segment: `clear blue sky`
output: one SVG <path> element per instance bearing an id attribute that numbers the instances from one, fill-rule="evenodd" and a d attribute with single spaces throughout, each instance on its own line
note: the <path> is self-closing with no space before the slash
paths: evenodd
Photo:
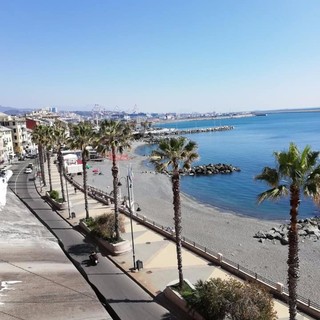
<path id="1" fill-rule="evenodd" d="M 0 105 L 20 107 L 38 107 L 56 106 L 62 109 L 67 106 L 91 110 L 96 103 L 108 109 L 117 108 L 128 112 L 136 106 L 139 112 L 222 112 L 320 106 L 320 0 L 84 0 L 0 0 Z"/>

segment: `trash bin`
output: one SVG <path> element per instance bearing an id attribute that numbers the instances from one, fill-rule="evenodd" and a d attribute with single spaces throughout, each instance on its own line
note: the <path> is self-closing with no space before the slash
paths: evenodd
<path id="1" fill-rule="evenodd" d="M 139 272 L 140 269 L 143 269 L 143 262 L 141 260 L 137 260 L 136 263 L 136 270 L 137 268 Z"/>

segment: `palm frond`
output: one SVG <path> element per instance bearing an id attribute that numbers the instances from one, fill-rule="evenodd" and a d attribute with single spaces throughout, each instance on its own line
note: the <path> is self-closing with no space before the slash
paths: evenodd
<path id="1" fill-rule="evenodd" d="M 259 194 L 257 199 L 258 201 L 258 203 L 260 203 L 268 199 L 271 200 L 277 200 L 280 198 L 289 194 L 289 191 L 286 185 L 281 185 L 280 186 L 270 189 Z"/>
<path id="2" fill-rule="evenodd" d="M 113 149 L 114 148 L 118 153 L 123 153 L 124 149 L 129 149 L 131 145 L 132 133 L 131 128 L 128 124 L 119 121 L 109 120 L 105 120 L 101 122 L 100 127 L 95 144 L 98 152 L 104 153 Z"/>
<path id="3" fill-rule="evenodd" d="M 158 145 L 158 149 L 152 151 L 150 161 L 154 164 L 157 171 L 161 171 L 165 170 L 172 171 L 178 171 L 180 167 L 190 168 L 192 162 L 198 158 L 198 155 L 196 151 L 197 145 L 194 141 L 189 141 L 184 137 L 173 137 L 168 139 L 161 139 Z"/>
<path id="4" fill-rule="evenodd" d="M 277 170 L 269 167 L 265 167 L 262 172 L 262 173 L 256 176 L 255 179 L 256 180 L 260 180 L 264 181 L 269 185 L 273 187 L 276 187 L 279 183 L 280 178 Z"/>
<path id="5" fill-rule="evenodd" d="M 318 205 L 318 200 L 320 197 L 320 166 L 317 166 L 310 174 L 307 178 L 305 183 L 303 191 L 305 196 L 308 196 L 314 199 Z"/>

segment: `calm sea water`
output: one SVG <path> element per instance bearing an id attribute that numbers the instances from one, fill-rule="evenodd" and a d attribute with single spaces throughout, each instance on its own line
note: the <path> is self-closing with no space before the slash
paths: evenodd
<path id="1" fill-rule="evenodd" d="M 265 219 L 272 219 L 285 220 L 289 219 L 289 197 L 276 202 L 266 201 L 258 206 L 256 199 L 259 193 L 268 189 L 267 185 L 253 179 L 266 166 L 275 167 L 273 152 L 287 150 L 290 142 L 296 143 L 300 149 L 309 144 L 313 150 L 320 150 L 320 112 L 292 113 L 270 114 L 266 116 L 232 119 L 188 121 L 162 124 L 161 127 L 182 129 L 187 128 L 201 128 L 225 125 L 231 125 L 235 126 L 234 130 L 228 131 L 191 134 L 185 136 L 198 143 L 200 158 L 196 164 L 223 163 L 231 164 L 240 168 L 241 172 L 228 175 L 221 175 L 182 177 L 181 188 L 184 193 L 201 202 L 239 214 Z M 315 206 L 311 200 L 302 197 L 299 213 L 300 218 L 312 217 L 320 214 L 319 208 Z M 140 148 L 137 152 L 141 154 L 149 154 L 151 149 L 147 146 Z"/>

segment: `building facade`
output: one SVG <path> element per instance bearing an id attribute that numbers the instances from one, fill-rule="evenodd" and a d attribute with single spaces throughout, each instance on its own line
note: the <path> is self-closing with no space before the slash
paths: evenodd
<path id="1" fill-rule="evenodd" d="M 14 155 L 12 156 L 23 156 L 26 152 L 27 147 L 32 144 L 31 143 L 30 136 L 28 135 L 25 118 L 21 117 L 13 116 L 2 113 L 0 115 L 0 125 L 7 128 L 11 129 L 13 148 Z"/>
<path id="2" fill-rule="evenodd" d="M 7 127 L 0 126 L 0 164 L 7 163 L 14 157 L 14 151 L 12 139 L 12 130 L 9 128 L 5 128 Z"/>

